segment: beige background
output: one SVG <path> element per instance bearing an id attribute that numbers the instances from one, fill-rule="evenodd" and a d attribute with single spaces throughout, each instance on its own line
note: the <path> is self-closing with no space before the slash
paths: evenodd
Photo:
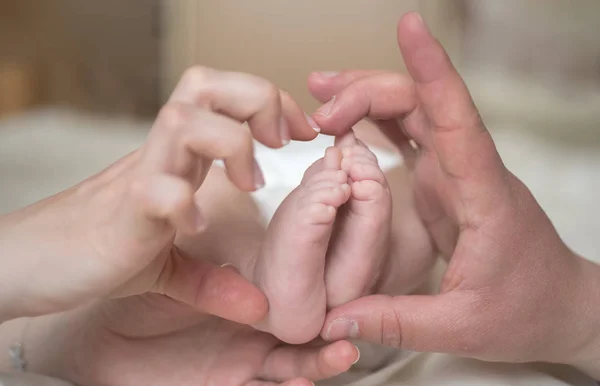
<path id="1" fill-rule="evenodd" d="M 161 2 L 170 0 L 53 0 L 49 1 L 31 0 L 0 0 L 0 115 L 24 110 L 36 104 L 66 105 L 104 113 L 144 116 L 154 116 L 159 104 L 159 56 L 160 8 Z"/>
<path id="2" fill-rule="evenodd" d="M 166 31 L 164 52 L 166 81 L 164 92 L 168 93 L 185 67 L 196 63 L 222 69 L 248 72 L 263 76 L 292 93 L 307 110 L 317 106 L 306 90 L 306 78 L 309 73 L 316 70 L 337 70 L 349 68 L 371 68 L 396 70 L 402 68 L 402 62 L 396 44 L 396 24 L 403 13 L 410 10 L 419 10 L 451 52 L 457 52 L 457 31 L 454 27 L 456 7 L 450 7 L 452 2 L 437 0 L 379 0 L 375 1 L 355 0 L 315 0 L 295 1 L 265 0 L 246 2 L 235 0 L 208 1 L 196 0 L 183 0 L 163 3 L 167 6 L 165 15 Z"/>

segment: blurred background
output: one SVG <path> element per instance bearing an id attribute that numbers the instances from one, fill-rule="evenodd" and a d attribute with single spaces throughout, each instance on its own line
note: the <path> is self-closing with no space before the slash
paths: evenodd
<path id="1" fill-rule="evenodd" d="M 600 1 L 596 0 L 501 0 L 362 0 L 296 1 L 264 0 L 251 2 L 192 0 L 0 0 L 0 213 L 6 213 L 61 190 L 97 172 L 142 143 L 159 108 L 185 68 L 197 64 L 263 75 L 294 95 L 308 112 L 317 107 L 305 88 L 309 71 L 353 68 L 404 69 L 396 47 L 395 26 L 403 11 L 420 10 L 463 74 L 508 166 L 531 187 L 567 242 L 580 253 L 599 260 L 600 208 L 596 201 L 600 186 Z"/>

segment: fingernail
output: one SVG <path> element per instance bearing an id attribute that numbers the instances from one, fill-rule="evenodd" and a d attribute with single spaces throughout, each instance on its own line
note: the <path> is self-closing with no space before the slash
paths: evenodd
<path id="1" fill-rule="evenodd" d="M 332 110 L 335 103 L 336 97 L 337 96 L 333 96 L 331 100 L 322 106 L 317 110 L 317 113 L 325 116 L 329 116 Z"/>
<path id="2" fill-rule="evenodd" d="M 283 146 L 284 146 L 290 143 L 291 139 L 289 128 L 286 119 L 282 116 L 280 119 L 280 138 Z"/>
<path id="3" fill-rule="evenodd" d="M 361 353 L 358 347 L 357 346 L 353 346 L 355 347 L 358 354 L 357 359 L 351 364 L 353 365 L 357 364 L 359 362 L 361 355 Z"/>
<path id="4" fill-rule="evenodd" d="M 321 133 L 321 129 L 318 125 L 314 119 L 307 114 L 305 112 L 305 116 L 308 123 L 317 133 Z"/>
<path id="5" fill-rule="evenodd" d="M 419 14 L 421 13 L 415 12 L 414 13 L 414 14 L 417 19 L 420 23 L 424 23 L 424 21 L 421 15 Z"/>
<path id="6" fill-rule="evenodd" d="M 424 20 L 422 16 L 417 12 L 413 12 L 414 16 L 415 14 L 415 19 L 420 23 L 422 27 L 429 31 L 428 25 L 427 24 Z"/>
<path id="7" fill-rule="evenodd" d="M 358 322 L 343 318 L 341 318 L 333 321 L 330 325 L 325 335 L 326 340 L 332 341 L 336 340 L 347 339 L 354 339 L 358 338 L 359 334 L 359 328 L 357 323 Z"/>
<path id="8" fill-rule="evenodd" d="M 219 268 L 225 268 L 233 270 L 238 273 L 240 272 L 237 268 L 236 266 L 231 263 L 226 263 L 220 266 L 222 267 Z"/>
<path id="9" fill-rule="evenodd" d="M 332 78 L 336 77 L 341 73 L 338 71 L 322 71 L 317 73 L 324 78 Z"/>
<path id="10" fill-rule="evenodd" d="M 256 161 L 254 161 L 254 177 L 255 189 L 258 190 L 264 187 L 265 185 L 265 179 L 260 167 Z"/>

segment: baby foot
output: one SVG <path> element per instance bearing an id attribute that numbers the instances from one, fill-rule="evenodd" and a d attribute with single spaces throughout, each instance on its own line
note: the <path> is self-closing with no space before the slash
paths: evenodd
<path id="1" fill-rule="evenodd" d="M 341 170 L 341 151 L 333 146 L 327 150 L 325 157 L 314 164 L 306 171 L 303 181 L 284 201 L 278 209 L 269 225 L 263 246 L 255 266 L 254 281 L 264 292 L 269 302 L 269 316 L 257 328 L 271 333 L 281 340 L 291 344 L 300 344 L 308 342 L 317 337 L 323 325 L 326 312 L 325 260 L 330 239 L 338 208 L 350 198 L 350 188 L 347 174 Z"/>
<path id="2" fill-rule="evenodd" d="M 376 157 L 362 141 L 358 140 L 352 132 L 336 141 L 336 146 L 342 151 L 343 157 L 341 164 L 342 168 L 348 175 L 351 188 L 351 198 L 339 211 L 327 259 L 326 276 L 327 301 L 328 307 L 332 308 L 369 294 L 374 288 L 389 250 L 392 215 L 392 203 L 391 194 L 384 173 L 380 168 Z"/>

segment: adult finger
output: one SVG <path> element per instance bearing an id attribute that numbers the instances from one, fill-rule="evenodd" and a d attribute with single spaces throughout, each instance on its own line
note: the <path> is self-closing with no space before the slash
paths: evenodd
<path id="1" fill-rule="evenodd" d="M 325 103 L 357 81 L 364 78 L 368 78 L 374 75 L 382 75 L 388 73 L 393 77 L 398 75 L 393 73 L 377 70 L 348 70 L 338 73 L 324 72 L 316 72 L 311 74 L 308 81 L 309 89 L 314 97 L 320 101 Z M 414 147 L 408 143 L 410 139 L 406 134 L 403 123 L 397 116 L 391 119 L 381 120 L 381 119 L 372 121 L 389 139 L 392 143 L 396 145 L 405 158 L 405 163 L 411 168 L 414 164 L 414 160 L 416 155 Z M 325 132 L 329 131 L 328 123 L 324 123 L 326 128 Z M 377 90 L 373 90 L 373 94 L 377 94 Z M 364 101 L 371 105 L 372 101 Z M 360 89 L 354 92 L 360 93 Z M 368 87 L 366 85 L 358 87 Z M 331 120 L 335 123 L 335 118 Z"/>
<path id="2" fill-rule="evenodd" d="M 326 134 L 337 135 L 343 135 L 354 125 L 366 117 L 378 120 L 385 120 L 401 118 L 406 116 L 415 110 L 417 106 L 417 100 L 414 85 L 411 79 L 405 75 L 393 73 L 377 73 L 372 75 L 361 77 L 349 83 L 330 100 L 322 106 L 311 116 Z"/>
<path id="3" fill-rule="evenodd" d="M 314 72 L 309 75 L 308 80 L 308 88 L 312 95 L 319 101 L 323 103 L 327 102 L 334 96 L 351 83 L 361 78 L 386 72 L 379 70 L 347 70 L 340 72 Z"/>
<path id="4" fill-rule="evenodd" d="M 316 135 L 304 118 L 304 113 L 292 107 L 290 103 L 286 104 L 286 109 L 282 112 L 282 99 L 289 99 L 281 96 L 280 90 L 271 83 L 260 77 L 248 74 L 233 72 L 226 72 L 199 66 L 195 66 L 186 71 L 170 98 L 170 102 L 188 103 L 226 115 L 241 122 L 247 121 L 256 139 L 267 146 L 277 148 L 287 143 L 291 139 L 305 139 Z"/>
<path id="5" fill-rule="evenodd" d="M 134 194 L 135 200 L 142 208 L 142 212 L 145 217 L 156 222 L 169 222 L 177 231 L 189 234 L 195 234 L 205 228 L 206 224 L 194 200 L 194 191 L 190 183 L 174 176 L 163 174 L 153 175 L 144 180 L 137 180 L 132 185 L 132 194 Z"/>
<path id="6" fill-rule="evenodd" d="M 331 311 L 327 317 L 321 336 L 328 341 L 334 341 L 340 339 L 358 339 L 388 346 L 417 351 L 461 353 L 467 355 L 472 354 L 483 341 L 480 329 L 468 329 L 470 325 L 469 317 L 478 314 L 469 312 L 475 306 L 471 298 L 461 293 L 452 292 L 436 296 L 405 296 L 393 297 L 378 295 L 355 300 Z"/>
<path id="7" fill-rule="evenodd" d="M 333 377 L 347 371 L 352 365 L 358 361 L 360 354 L 357 348 L 348 341 L 339 341 L 322 347 L 298 346 L 283 346 L 274 350 L 267 358 L 260 375 L 261 378 L 270 380 L 281 381 L 297 377 L 302 377 L 316 381 Z"/>
<path id="8" fill-rule="evenodd" d="M 490 168 L 496 168 L 501 162 L 492 140 L 481 120 L 477 109 L 463 80 L 440 43 L 432 36 L 422 19 L 417 13 L 408 13 L 401 18 L 398 27 L 398 42 L 408 70 L 414 80 L 420 107 L 427 119 L 436 153 L 443 168 L 448 174 L 464 178 L 481 176 L 485 177 L 490 174 Z"/>
<path id="9" fill-rule="evenodd" d="M 243 324 L 255 324 L 264 319 L 268 311 L 268 302 L 260 290 L 244 278 L 233 267 L 218 267 L 205 261 L 187 258 L 176 252 L 167 262 L 157 281 L 155 292 L 163 294 L 193 307 L 198 310 L 229 320 Z"/>
<path id="10" fill-rule="evenodd" d="M 290 94 L 282 90 L 280 93 L 283 115 L 291 132 L 292 139 L 299 141 L 309 141 L 315 139 L 320 129 L 314 120 L 306 114 L 298 104 L 291 96 Z"/>
<path id="11" fill-rule="evenodd" d="M 253 152 L 253 141 L 250 132 L 238 122 L 228 117 L 205 110 L 200 109 L 188 104 L 170 103 L 163 108 L 155 124 L 145 149 L 141 164 L 142 172 L 146 175 L 158 172 L 172 174 L 183 178 L 194 184 L 193 188 L 197 189 L 209 168 L 211 159 L 221 159 L 225 161 L 229 178 L 242 190 L 253 191 L 265 184 L 262 174 L 254 159 Z M 200 178 L 190 171 L 198 171 L 198 165 L 203 163 Z"/>

